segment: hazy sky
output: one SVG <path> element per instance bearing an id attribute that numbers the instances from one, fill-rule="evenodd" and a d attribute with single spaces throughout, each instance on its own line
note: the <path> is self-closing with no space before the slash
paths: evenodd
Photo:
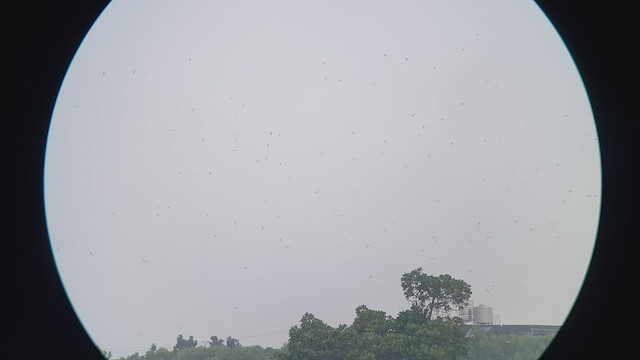
<path id="1" fill-rule="evenodd" d="M 73 61 L 60 90 L 52 120 L 46 154 L 45 191 L 48 227 L 58 269 L 73 306 L 94 342 L 118 356 L 148 349 L 151 343 L 171 347 L 179 333 L 203 341 L 212 335 L 237 337 L 243 345 L 281 346 L 288 338 L 287 330 L 309 311 L 333 326 L 351 323 L 360 304 L 394 315 L 407 307 L 400 284 L 401 275 L 420 266 L 431 275 L 447 273 L 471 284 L 473 303 L 490 305 L 504 324 L 563 324 L 581 285 L 593 250 L 600 205 L 600 161 L 593 117 L 583 85 L 570 56 L 551 24 L 532 1 L 446 1 L 113 1 L 90 30 Z"/>

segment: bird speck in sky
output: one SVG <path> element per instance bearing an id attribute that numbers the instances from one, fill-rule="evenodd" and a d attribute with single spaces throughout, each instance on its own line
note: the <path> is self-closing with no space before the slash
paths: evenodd
<path id="1" fill-rule="evenodd" d="M 243 345 L 281 346 L 287 339 L 287 331 L 307 311 L 333 326 L 353 321 L 353 309 L 362 304 L 395 315 L 408 306 L 398 288 L 401 275 L 420 266 L 429 274 L 450 274 L 471 284 L 474 302 L 488 304 L 508 324 L 563 324 L 580 288 L 593 248 L 600 207 L 600 160 L 595 125 L 586 92 L 571 57 L 554 28 L 533 2 L 470 2 L 463 7 L 447 2 L 389 2 L 375 1 L 359 2 L 261 2 L 188 2 L 157 4 L 151 0 L 132 2 L 112 1 L 89 31 L 67 71 L 55 105 L 47 142 L 45 169 L 45 200 L 48 229 L 58 271 L 74 308 L 92 339 L 103 349 L 114 351 L 170 343 L 182 332 L 202 338 L 281 332 L 246 339 Z M 255 306 L 255 293 L 260 293 L 260 306 Z"/>

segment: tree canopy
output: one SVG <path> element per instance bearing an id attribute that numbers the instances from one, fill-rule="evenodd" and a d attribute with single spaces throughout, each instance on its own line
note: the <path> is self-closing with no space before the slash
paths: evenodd
<path id="1" fill-rule="evenodd" d="M 436 318 L 450 318 L 451 311 L 456 308 L 461 304 L 469 300 L 471 293 L 471 286 L 462 280 L 456 279 L 447 274 L 437 276 L 433 276 L 423 273 L 422 268 L 418 268 L 403 275 L 401 279 L 401 283 L 405 297 L 412 305 L 412 309 L 416 311 L 420 311 L 427 320 L 432 320 Z"/>
<path id="2" fill-rule="evenodd" d="M 468 354 L 468 340 L 465 336 L 462 319 L 450 315 L 452 309 L 457 309 L 457 305 L 468 300 L 471 294 L 470 286 L 462 280 L 455 279 L 448 275 L 428 276 L 419 268 L 401 276 L 401 284 L 406 298 L 411 305 L 410 309 L 401 311 L 395 319 L 383 311 L 370 309 L 365 305 L 358 306 L 355 311 L 355 319 L 351 325 L 340 325 L 335 329 L 309 313 L 304 314 L 299 324 L 289 330 L 289 342 L 275 358 L 279 360 L 391 360 L 460 359 Z"/>
<path id="3" fill-rule="evenodd" d="M 467 283 L 446 274 L 436 276 L 425 274 L 421 267 L 402 275 L 401 284 L 404 295 L 410 306 L 393 317 L 383 311 L 371 309 L 365 305 L 356 306 L 354 320 L 350 325 L 342 324 L 334 328 L 310 313 L 305 313 L 298 324 L 289 329 L 289 340 L 281 349 L 263 348 L 259 346 L 242 347 L 239 340 L 229 335 L 226 339 L 213 336 L 200 347 L 191 335 L 187 340 L 180 334 L 172 351 L 152 345 L 144 356 L 136 353 L 120 360 L 343 360 L 453 360 L 459 359 L 474 360 L 505 360 L 509 359 L 536 360 L 541 354 L 554 336 L 492 336 L 473 328 L 466 327 L 460 318 L 452 315 L 452 311 L 470 298 L 471 288 Z M 111 354 L 103 350 L 104 357 L 109 358 Z"/>
<path id="4" fill-rule="evenodd" d="M 194 341 L 193 336 L 190 336 L 188 340 L 184 339 L 182 334 L 181 334 L 177 337 L 176 342 L 177 342 L 173 349 L 174 349 L 174 352 L 177 351 L 190 348 L 195 348 L 197 345 L 197 341 Z"/>
<path id="5" fill-rule="evenodd" d="M 176 347 L 171 351 L 163 347 L 158 348 L 155 344 L 152 344 L 149 350 L 143 355 L 135 353 L 119 360 L 269 360 L 277 350 L 272 348 L 264 348 L 260 346 L 251 346 L 245 347 L 241 346 L 239 340 L 229 336 L 226 341 L 216 336 L 211 336 L 210 346 L 204 345 L 198 345 L 191 335 L 186 341 L 183 336 L 178 335 Z M 231 345 L 227 347 L 227 343 Z"/>

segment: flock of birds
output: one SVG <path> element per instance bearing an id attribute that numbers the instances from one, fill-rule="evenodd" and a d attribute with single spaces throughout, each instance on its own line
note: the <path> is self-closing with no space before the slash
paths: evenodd
<path id="1" fill-rule="evenodd" d="M 281 134 L 270 130 L 268 133 L 270 139 L 266 143 L 265 148 L 270 149 L 272 144 L 277 140 L 272 137 L 281 137 Z M 237 108 L 233 109 L 233 113 L 237 115 L 241 110 L 245 109 L 245 103 L 240 103 Z M 291 244 L 285 242 L 282 236 L 279 237 L 279 242 L 284 248 L 289 249 Z M 427 126 L 428 125 L 422 125 L 419 131 L 416 133 L 421 137 Z M 259 165 L 262 160 L 268 161 L 269 157 L 265 155 L 264 159 L 255 159 L 256 164 Z M 439 238 L 435 236 L 431 236 L 433 245 L 438 242 Z M 259 226 L 259 231 L 264 231 L 268 224 L 263 224 Z M 412 119 L 416 117 L 417 113 L 412 111 L 408 117 Z M 234 133 L 233 141 L 238 141 L 240 134 Z M 371 248 L 375 244 L 365 244 L 363 248 L 367 249 Z M 409 61 L 409 57 L 404 57 L 404 61 L 401 61 L 401 65 Z M 381 227 L 381 230 L 386 233 L 390 230 L 385 227 Z M 321 194 L 321 189 L 315 189 L 314 194 Z M 245 271 L 250 268 L 246 265 L 242 266 L 242 270 Z M 430 256 L 424 259 L 433 260 L 437 259 L 433 256 Z M 168 132 L 175 132 L 177 128 L 169 128 Z M 587 197 L 596 197 L 596 194 L 586 194 Z M 238 152 L 238 147 L 234 146 L 232 150 L 234 152 Z M 237 220 L 233 220 L 233 226 L 237 228 Z M 426 154 L 426 159 L 431 159 L 432 154 Z M 359 161 L 355 156 L 351 156 L 352 161 Z M 176 174 L 183 175 L 183 170 L 178 170 Z M 361 194 L 354 190 L 348 191 L 353 194 Z M 421 248 L 420 253 L 426 252 L 427 248 Z M 145 77 L 149 72 L 148 70 L 140 76 Z M 142 263 L 147 263 L 146 258 L 141 258 Z M 352 235 L 356 233 L 356 230 L 353 230 L 348 233 Z M 228 97 L 228 101 L 234 101 L 234 97 Z M 214 175 L 214 171 L 209 171 L 207 175 Z M 160 212 L 156 210 L 156 217 L 160 217 Z M 518 220 L 514 218 L 513 223 L 518 225 Z M 562 164 L 556 163 L 554 167 L 558 168 Z M 343 224 L 340 220 L 336 225 L 337 227 Z M 534 232 L 534 227 L 530 226 L 529 231 Z M 369 273 L 369 279 L 373 279 L 374 275 Z M 465 103 L 461 101 L 459 106 L 464 107 Z M 487 143 L 487 138 L 482 139 L 482 143 Z M 328 61 L 323 61 L 320 65 L 326 65 Z M 371 82 L 370 85 L 375 86 L 378 82 Z M 450 145 L 454 146 L 454 140 L 450 140 Z M 388 54 L 383 54 L 385 59 L 389 58 Z M 203 136 L 200 140 L 203 142 L 207 140 Z M 532 171 L 536 174 L 538 171 L 538 167 Z M 279 166 L 283 165 L 283 161 L 278 161 Z M 491 239 L 491 235 L 487 235 L 485 239 Z M 323 76 L 322 79 L 327 80 L 328 76 Z M 342 218 L 344 214 L 339 214 L 338 218 Z M 472 241 L 472 238 L 468 237 L 466 241 Z M 337 82 L 341 83 L 342 79 L 338 78 Z M 212 238 L 216 239 L 217 235 L 215 233 Z M 351 130 L 351 134 L 355 134 L 355 130 Z M 171 145 L 167 145 L 167 149 L 171 149 Z M 482 182 L 486 182 L 486 178 L 482 178 Z M 265 182 L 261 182 L 262 186 L 266 186 Z M 167 209 L 171 209 L 171 205 L 167 205 Z M 93 251 L 89 251 L 89 255 L 93 255 Z M 549 222 L 555 227 L 555 222 Z M 401 165 L 406 169 L 408 165 Z M 280 215 L 277 215 L 276 219 L 280 219 Z M 383 142 L 386 143 L 388 139 L 384 139 Z M 106 71 L 101 74 L 106 76 Z M 196 108 L 191 108 L 192 113 Z M 439 198 L 434 201 L 439 203 Z M 438 69 L 434 65 L 433 70 Z M 505 189 L 505 192 L 509 192 L 509 189 Z M 567 192 L 572 193 L 573 189 L 572 189 Z M 117 215 L 113 211 L 112 216 Z M 495 285 L 491 285 L 491 289 L 495 287 Z M 484 290 L 488 293 L 490 289 Z M 131 72 L 135 75 L 135 70 Z M 209 217 L 208 212 L 205 217 Z M 347 120 L 344 125 L 349 123 Z M 569 116 L 566 113 L 564 117 Z M 320 155 L 325 154 L 322 151 Z M 190 57 L 188 61 L 192 61 Z M 336 212 L 335 208 L 332 212 Z M 444 121 L 444 118 L 439 119 Z M 473 270 L 469 269 L 470 273 Z M 423 180 L 427 181 L 424 177 Z M 395 87 L 398 84 L 394 84 Z M 385 152 L 381 152 L 382 155 Z M 562 202 L 565 202 L 563 198 Z"/>

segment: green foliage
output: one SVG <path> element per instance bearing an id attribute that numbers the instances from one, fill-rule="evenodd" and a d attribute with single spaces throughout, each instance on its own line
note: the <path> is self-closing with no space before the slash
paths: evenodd
<path id="1" fill-rule="evenodd" d="M 401 283 L 405 297 L 411 304 L 410 309 L 399 312 L 395 318 L 382 311 L 370 309 L 364 304 L 355 308 L 355 317 L 351 325 L 330 326 L 310 313 L 304 313 L 299 324 L 289 328 L 289 342 L 279 350 L 257 346 L 242 347 L 238 339 L 229 336 L 224 340 L 213 335 L 205 346 L 198 346 L 191 335 L 187 341 L 180 334 L 172 351 L 152 345 L 145 355 L 134 354 L 122 360 L 454 360 L 458 359 L 473 360 L 536 360 L 547 347 L 553 336 L 529 336 L 525 335 L 497 336 L 488 335 L 478 329 L 472 329 L 471 336 L 467 336 L 464 324 L 460 318 L 450 315 L 452 310 L 469 299 L 472 291 L 467 283 L 447 275 L 432 276 L 425 274 L 420 267 L 402 276 Z"/>
<path id="2" fill-rule="evenodd" d="M 461 359 L 467 354 L 468 340 L 464 335 L 462 322 L 458 320 L 442 319 L 426 322 L 420 317 L 418 323 L 408 322 L 404 332 L 395 332 L 392 327 L 394 320 L 381 311 L 371 310 L 364 306 L 356 308 L 356 318 L 351 326 L 341 325 L 335 329 L 310 314 L 305 314 L 298 325 L 291 328 L 288 345 L 273 359 L 282 360 L 334 360 L 390 360 Z"/>
<path id="3" fill-rule="evenodd" d="M 469 299 L 471 295 L 471 286 L 462 280 L 456 279 L 447 274 L 436 276 L 431 276 L 423 273 L 422 268 L 418 268 L 403 275 L 401 279 L 401 283 L 406 299 L 412 303 L 412 309 L 420 310 L 425 318 L 429 320 L 436 318 L 449 318 L 452 310 Z"/>
<path id="4" fill-rule="evenodd" d="M 237 339 L 228 336 L 228 342 L 232 347 L 226 346 L 222 340 L 212 336 L 211 338 L 216 345 L 207 347 L 205 346 L 197 346 L 193 339 L 186 340 L 180 335 L 177 342 L 184 345 L 178 349 L 171 351 L 165 348 L 158 348 L 154 343 L 144 356 L 136 353 L 125 358 L 121 358 L 118 360 L 270 360 L 278 351 L 272 348 L 264 348 L 257 346 L 242 347 Z"/>
<path id="5" fill-rule="evenodd" d="M 421 325 L 411 324 L 408 326 L 407 333 L 410 337 L 408 347 L 409 354 L 407 354 L 409 359 L 459 359 L 463 358 L 467 355 L 468 345 L 468 340 L 465 336 L 463 323 L 456 319 L 437 319 Z"/>
<path id="6" fill-rule="evenodd" d="M 174 347 L 174 352 L 177 351 L 185 349 L 195 348 L 197 345 L 197 341 L 194 341 L 193 336 L 190 336 L 188 340 L 185 340 L 182 335 L 181 333 L 177 338 L 176 341 L 177 342 L 175 346 Z"/>
<path id="7" fill-rule="evenodd" d="M 413 324 L 418 325 L 425 325 L 428 321 L 424 316 L 422 310 L 413 304 L 409 310 L 403 310 L 398 314 L 396 318 L 392 320 L 392 328 L 394 332 L 399 333 L 407 333 L 409 325 Z"/>
<path id="8" fill-rule="evenodd" d="M 176 353 L 175 360 L 206 360 L 211 358 L 211 354 L 207 348 L 201 347 L 195 347 L 191 348 L 185 349 Z"/>
<path id="9" fill-rule="evenodd" d="M 356 318 L 355 318 L 352 326 L 353 330 L 360 334 L 370 333 L 382 336 L 390 332 L 392 327 L 393 319 L 384 312 L 369 309 L 366 305 L 361 305 L 356 308 Z"/>
<path id="10" fill-rule="evenodd" d="M 234 338 L 230 336 L 228 336 L 226 340 L 226 344 L 228 348 L 232 349 L 240 346 L 239 340 Z"/>
<path id="11" fill-rule="evenodd" d="M 211 336 L 210 338 L 209 345 L 212 346 L 221 346 L 225 344 L 225 341 L 222 339 L 220 339 L 216 336 Z"/>
<path id="12" fill-rule="evenodd" d="M 143 360 L 144 358 L 144 356 L 139 356 L 141 355 L 137 352 L 133 354 L 126 358 L 126 360 Z"/>
<path id="13" fill-rule="evenodd" d="M 462 320 L 448 315 L 459 304 L 469 299 L 471 293 L 470 286 L 462 280 L 455 279 L 448 275 L 428 276 L 419 268 L 402 276 L 401 282 L 405 296 L 411 304 L 411 308 L 400 312 L 395 319 L 382 311 L 369 309 L 366 305 L 357 306 L 355 319 L 350 326 L 344 325 L 333 328 L 311 314 L 307 313 L 302 318 L 299 325 L 292 327 L 289 332 L 289 343 L 273 359 L 281 360 L 415 360 L 436 359 L 445 360 L 462 359 L 467 355 L 469 339 L 465 337 Z"/>
<path id="14" fill-rule="evenodd" d="M 104 358 L 108 360 L 112 358 L 112 354 L 111 351 L 101 350 L 101 353 Z"/>
<path id="15" fill-rule="evenodd" d="M 221 347 L 217 355 L 211 360 L 264 360 L 271 359 L 273 354 L 274 354 L 276 350 L 269 348 L 266 349 L 259 346 L 251 346 L 249 347 L 237 347 L 231 349 L 227 347 Z"/>
<path id="16" fill-rule="evenodd" d="M 143 359 L 146 360 L 171 360 L 175 358 L 175 353 L 168 350 L 169 349 L 163 348 L 159 348 L 154 344 L 153 343 L 151 347 L 144 356 Z"/>
<path id="17" fill-rule="evenodd" d="M 301 320 L 299 325 L 292 327 L 289 332 L 289 342 L 287 348 L 287 355 L 283 359 L 327 360 L 341 360 L 338 337 L 343 328 L 335 329 L 316 318 L 313 314 L 305 313 Z"/>
<path id="18" fill-rule="evenodd" d="M 533 335 L 505 335 L 499 336 L 486 334 L 482 331 L 474 330 L 472 333 L 473 336 L 470 341 L 470 344 L 468 360 L 534 360 L 539 359 L 550 343 L 555 335 L 551 334 L 539 336 Z"/>

